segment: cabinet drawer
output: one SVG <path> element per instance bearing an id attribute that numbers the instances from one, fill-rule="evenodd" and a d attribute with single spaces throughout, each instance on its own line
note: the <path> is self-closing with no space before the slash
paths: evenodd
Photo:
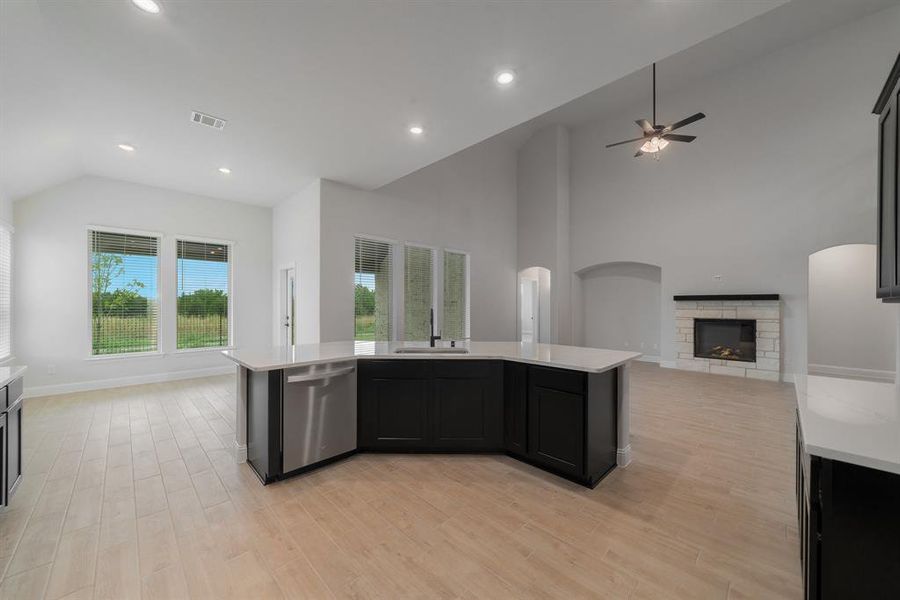
<path id="1" fill-rule="evenodd" d="M 531 366 L 529 374 L 530 380 L 532 384 L 539 387 L 552 389 L 579 395 L 583 395 L 585 391 L 585 374 L 580 372 L 541 367 L 537 367 Z"/>
<path id="2" fill-rule="evenodd" d="M 358 369 L 361 377 L 380 378 L 389 378 L 393 379 L 402 378 L 423 378 L 428 377 L 430 366 L 428 360 L 402 359 L 391 360 L 373 360 L 359 361 Z"/>

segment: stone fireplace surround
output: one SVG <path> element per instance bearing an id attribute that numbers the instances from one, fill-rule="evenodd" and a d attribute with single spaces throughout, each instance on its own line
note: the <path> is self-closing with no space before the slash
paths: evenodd
<path id="1" fill-rule="evenodd" d="M 675 332 L 676 368 L 687 370 L 775 381 L 781 380 L 780 330 L 781 324 L 781 303 L 778 294 L 738 294 L 732 295 L 675 295 Z M 752 319 L 756 321 L 756 361 L 752 362 L 694 357 L 694 318 L 699 319 Z"/>

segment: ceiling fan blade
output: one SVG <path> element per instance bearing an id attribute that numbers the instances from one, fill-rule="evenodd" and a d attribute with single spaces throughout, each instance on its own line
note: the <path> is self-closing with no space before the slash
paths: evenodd
<path id="1" fill-rule="evenodd" d="M 644 152 L 639 149 L 634 155 L 634 157 L 639 157 L 643 156 Z"/>
<path id="2" fill-rule="evenodd" d="M 638 141 L 645 139 L 646 135 L 641 137 L 632 139 L 619 142 L 607 145 L 606 148 L 608 148 Z"/>
<path id="3" fill-rule="evenodd" d="M 684 142 L 692 142 L 698 136 L 675 134 L 664 134 L 662 137 L 667 140 L 671 141 Z"/>
<path id="4" fill-rule="evenodd" d="M 664 128 L 663 132 L 666 133 L 673 131 L 687 125 L 695 122 L 702 119 L 706 116 L 704 113 L 700 112 L 693 115 L 682 120 L 667 126 Z"/>
<path id="5" fill-rule="evenodd" d="M 651 123 L 645 119 L 639 119 L 634 122 L 642 129 L 645 134 L 654 132 L 654 129 Z"/>

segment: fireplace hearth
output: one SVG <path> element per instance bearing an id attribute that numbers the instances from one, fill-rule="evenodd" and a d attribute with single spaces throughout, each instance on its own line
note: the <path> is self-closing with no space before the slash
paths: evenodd
<path id="1" fill-rule="evenodd" d="M 756 321 L 749 319 L 722 319 L 694 319 L 694 356 L 698 358 L 719 359 L 733 361 L 756 362 Z"/>

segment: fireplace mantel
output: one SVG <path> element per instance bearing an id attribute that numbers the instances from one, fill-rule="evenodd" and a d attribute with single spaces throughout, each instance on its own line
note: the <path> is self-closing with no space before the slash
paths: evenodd
<path id="1" fill-rule="evenodd" d="M 699 295 L 675 295 L 673 299 L 677 302 L 684 301 L 776 301 L 780 299 L 779 294 L 703 294 Z"/>

